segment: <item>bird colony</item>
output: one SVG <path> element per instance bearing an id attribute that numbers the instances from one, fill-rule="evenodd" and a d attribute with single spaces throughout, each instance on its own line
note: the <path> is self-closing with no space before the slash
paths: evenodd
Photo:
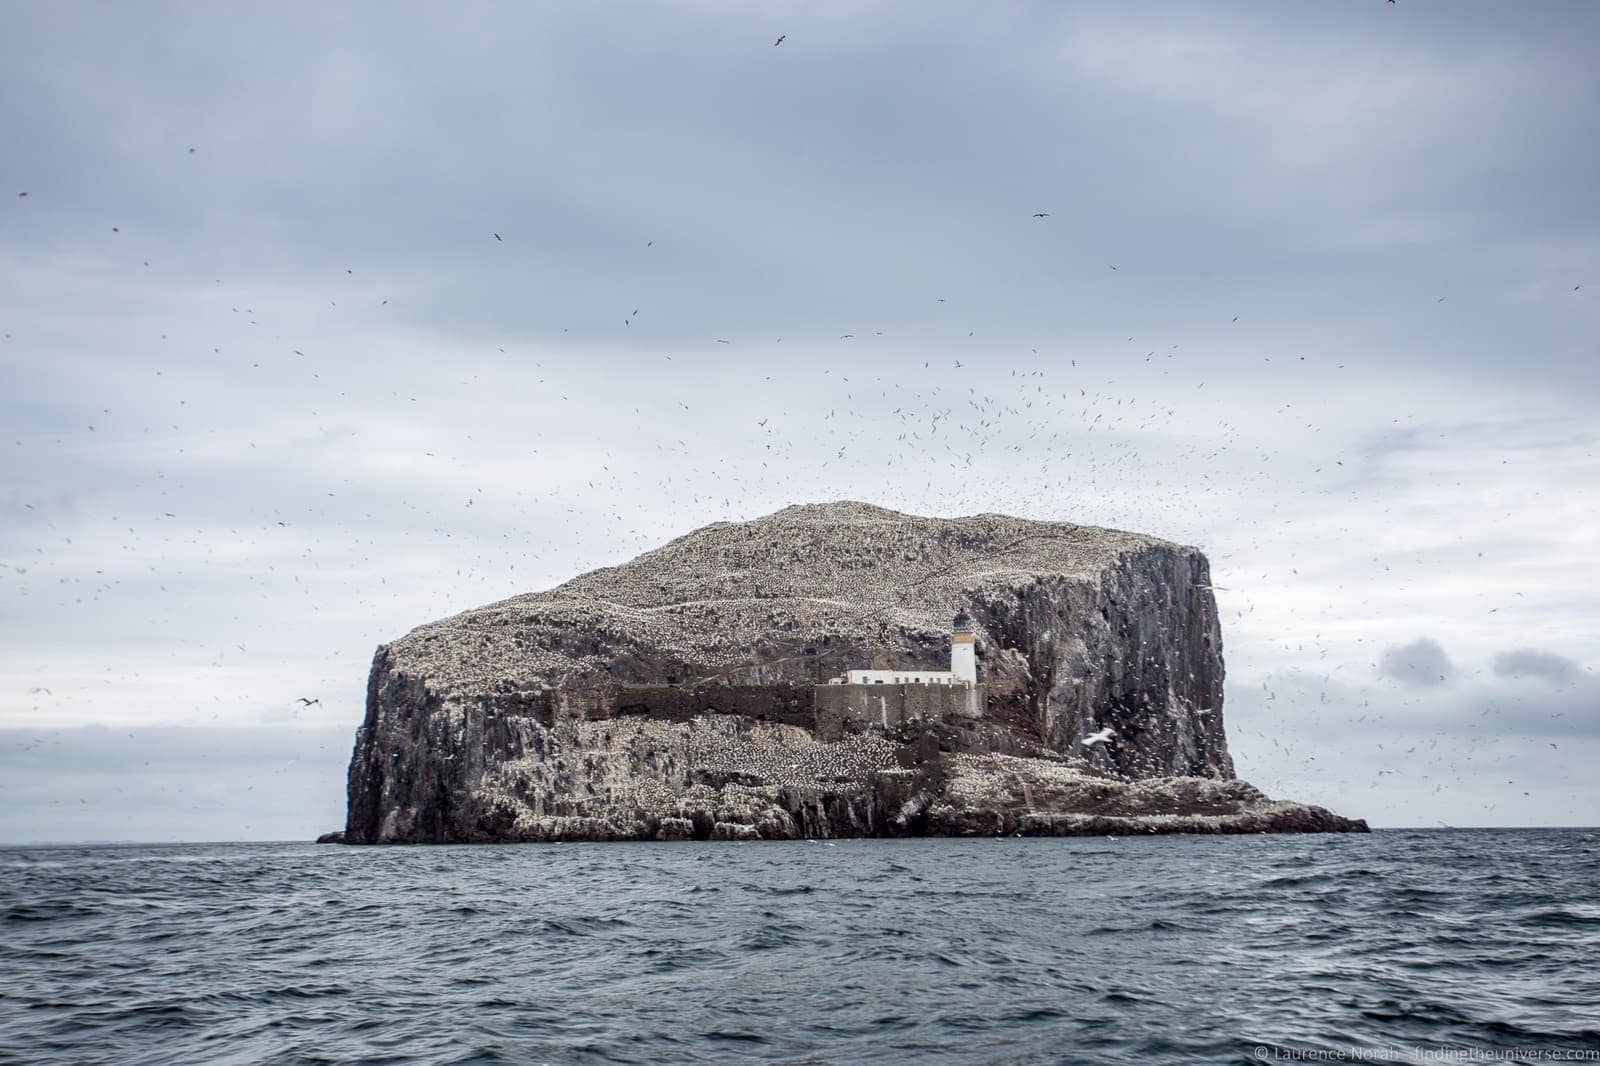
<path id="1" fill-rule="evenodd" d="M 898 631 L 925 634 L 931 644 L 947 640 L 949 619 L 985 586 L 1000 588 L 1040 573 L 1092 577 L 1128 550 L 1165 543 L 1152 537 L 1094 527 L 985 514 L 955 519 L 921 518 L 855 501 L 790 507 L 754 522 L 712 524 L 621 566 L 593 571 L 546 592 L 522 595 L 419 627 L 390 646 L 397 671 L 427 679 L 434 692 L 459 695 L 599 678 L 611 672 L 619 646 L 692 664 L 714 682 L 759 664 L 764 634 L 775 632 L 818 643 L 827 641 L 894 654 L 902 650 Z"/>

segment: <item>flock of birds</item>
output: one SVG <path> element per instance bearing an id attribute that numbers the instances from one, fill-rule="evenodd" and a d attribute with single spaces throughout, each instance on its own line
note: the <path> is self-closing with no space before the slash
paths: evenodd
<path id="1" fill-rule="evenodd" d="M 1285 399 L 1264 418 L 1244 419 L 1206 392 L 1212 381 L 1185 365 L 1181 339 L 1146 340 L 1138 330 L 1090 358 L 1035 345 L 1002 351 L 977 338 L 984 314 L 952 294 L 927 293 L 928 320 L 827 329 L 850 352 L 828 357 L 813 334 L 787 340 L 807 353 L 794 361 L 780 356 L 783 335 L 757 344 L 707 332 L 706 345 L 739 349 L 739 360 L 647 339 L 648 302 L 621 303 L 614 319 L 678 375 L 629 382 L 593 375 L 569 325 L 540 342 L 572 345 L 513 369 L 505 346 L 475 361 L 530 387 L 529 411 L 580 410 L 651 420 L 651 441 L 587 437 L 584 456 L 573 457 L 574 428 L 541 427 L 535 413 L 522 437 L 529 478 L 493 478 L 489 427 L 453 416 L 446 401 L 464 398 L 495 412 L 500 382 L 477 375 L 350 395 L 357 383 L 337 365 L 340 331 L 285 338 L 263 294 L 242 289 L 220 323 L 211 297 L 195 309 L 217 343 L 151 358 L 150 370 L 172 394 L 158 409 L 118 410 L 108 390 L 79 428 L 13 443 L 23 464 L 60 448 L 134 447 L 155 459 L 128 487 L 127 510 L 82 520 L 40 494 L 19 504 L 40 542 L 4 563 L 10 603 L 70 614 L 150 603 L 149 629 L 180 638 L 186 660 L 207 668 L 207 702 L 173 709 L 203 722 L 239 716 L 214 708 L 217 686 L 243 705 L 290 704 L 323 709 L 322 700 L 239 688 L 230 671 L 253 658 L 244 642 L 218 639 L 185 626 L 185 596 L 199 596 L 196 571 L 229 569 L 223 540 L 271 561 L 242 579 L 250 600 L 226 623 L 231 634 L 267 627 L 250 612 L 287 606 L 301 616 L 295 639 L 341 644 L 319 681 L 352 691 L 353 646 L 411 624 L 420 605 L 459 604 L 483 589 L 508 590 L 571 573 L 585 563 L 658 544 L 662 529 L 699 526 L 701 516 L 745 517 L 768 501 L 884 492 L 931 512 L 1012 511 L 1083 514 L 1198 541 L 1211 527 L 1188 492 L 1198 483 L 1208 511 L 1236 510 L 1259 519 L 1248 540 L 1214 556 L 1230 572 L 1256 557 L 1272 562 L 1234 580 L 1255 589 L 1298 580 L 1297 556 L 1282 553 L 1294 511 L 1332 493 L 1361 494 L 1347 467 L 1365 462 L 1361 455 L 1331 451 L 1306 470 L 1302 445 L 1324 433 L 1314 394 L 1345 366 L 1313 354 L 1262 356 L 1282 377 Z M 303 399 L 317 432 L 336 421 L 319 411 L 382 405 L 382 420 L 409 419 L 424 429 L 404 465 L 419 475 L 388 504 L 410 526 L 404 533 L 375 535 L 369 522 L 372 493 L 309 469 L 302 484 L 273 490 L 231 514 L 210 513 L 202 491 L 188 492 L 192 451 L 219 433 L 261 434 L 238 445 L 239 458 L 274 446 L 271 427 L 252 418 L 259 394 L 251 372 L 264 371 L 265 396 Z M 42 722 L 67 699 L 123 701 L 151 682 L 135 676 L 28 688 L 29 710 Z M 398 305 L 358 284 L 353 266 L 328 285 L 328 313 L 371 318 Z M 1309 769 L 1317 754 L 1291 748 L 1275 730 L 1256 729 L 1256 751 Z M 109 556 L 137 562 L 131 569 L 80 567 L 75 561 L 86 524 Z M 1372 574 L 1422 573 L 1430 563 L 1389 551 L 1370 557 Z M 889 347 L 897 326 L 940 354 L 936 360 Z M 208 412 L 182 398 L 186 382 L 232 401 Z M 1252 625 L 1256 601 L 1245 592 L 1225 599 L 1237 626 Z M 430 560 L 418 570 L 384 572 L 385 561 L 414 549 Z M 1365 708 L 1357 722 L 1380 733 L 1397 728 L 1381 709 Z M 1317 632 L 1299 650 L 1319 663 L 1334 645 Z M 1454 757 L 1443 730 L 1421 752 L 1439 751 L 1441 775 Z M 506 226 L 476 239 L 514 249 L 517 235 Z M 1051 222 L 1052 210 L 1017 211 L 1020 224 Z M 1084 735 L 1084 747 L 1113 745 L 1113 730 Z M 1423 429 L 1397 406 L 1397 434 Z M 344 723 L 358 694 L 330 709 Z M 1240 315 L 1219 309 L 1217 324 L 1238 325 Z M 117 224 L 112 239 L 126 243 L 135 228 Z M 329 579 L 342 557 L 348 576 Z M 217 375 L 237 377 L 216 393 Z"/>

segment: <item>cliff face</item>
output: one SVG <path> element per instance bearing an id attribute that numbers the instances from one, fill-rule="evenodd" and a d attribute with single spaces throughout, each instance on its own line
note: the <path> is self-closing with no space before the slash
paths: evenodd
<path id="1" fill-rule="evenodd" d="M 988 515 L 948 520 L 908 516 L 862 503 L 793 507 L 754 522 L 711 525 L 619 567 L 591 572 L 548 592 L 520 596 L 421 627 L 376 652 L 350 772 L 346 840 L 353 843 L 566 839 L 775 838 L 912 833 L 1174 831 L 1365 828 L 1317 809 L 1273 802 L 1234 778 L 1223 729 L 1221 637 L 1206 559 L 1196 550 L 1125 532 Z M 950 619 L 961 609 L 973 617 L 983 701 L 977 717 L 822 738 L 812 727 L 810 687 L 854 667 L 947 669 Z"/>

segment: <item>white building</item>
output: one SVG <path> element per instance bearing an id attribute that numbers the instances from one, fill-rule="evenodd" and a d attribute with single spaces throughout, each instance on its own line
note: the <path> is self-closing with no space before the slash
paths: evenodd
<path id="1" fill-rule="evenodd" d="M 951 636 L 950 671 L 935 671 L 854 669 L 847 671 L 845 675 L 831 679 L 830 684 L 868 685 L 873 684 L 902 685 L 958 685 L 970 687 L 976 686 L 976 669 L 974 640 L 970 618 L 964 611 L 956 615 Z"/>

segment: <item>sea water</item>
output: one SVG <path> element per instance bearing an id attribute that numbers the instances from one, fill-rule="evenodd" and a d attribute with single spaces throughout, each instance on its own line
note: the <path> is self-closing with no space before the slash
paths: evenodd
<path id="1" fill-rule="evenodd" d="M 0 850 L 0 1059 L 21 1062 L 903 1062 L 907 1061 L 1058 1062 L 1439 1061 L 1448 1052 L 1544 1062 L 1552 1051 L 1600 1061 L 1600 830 L 1442 830 L 1318 836 L 1080 838 L 356 848 L 289 844 L 16 847 Z"/>

